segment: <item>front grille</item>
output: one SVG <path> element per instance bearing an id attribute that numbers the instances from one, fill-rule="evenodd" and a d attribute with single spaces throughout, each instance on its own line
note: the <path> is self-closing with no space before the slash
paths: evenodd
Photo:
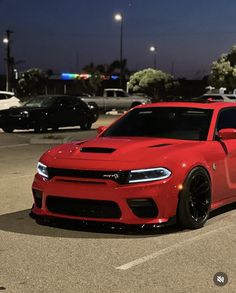
<path id="1" fill-rule="evenodd" d="M 111 201 L 101 200 L 79 199 L 51 196 L 47 196 L 46 205 L 49 211 L 57 214 L 74 216 L 90 218 L 107 218 L 116 219 L 121 217 L 121 211 L 119 207 L 115 202 Z"/>
<path id="2" fill-rule="evenodd" d="M 68 177 L 92 179 L 102 179 L 111 180 L 116 182 L 119 184 L 126 184 L 128 183 L 129 175 L 129 171 L 102 171 L 86 170 L 66 169 L 56 168 L 52 168 L 48 167 L 48 171 L 49 179 L 51 179 L 56 176 L 64 177 Z"/>

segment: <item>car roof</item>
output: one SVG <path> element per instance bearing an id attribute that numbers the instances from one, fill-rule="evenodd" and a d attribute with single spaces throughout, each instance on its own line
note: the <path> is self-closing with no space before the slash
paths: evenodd
<path id="1" fill-rule="evenodd" d="M 224 108 L 235 107 L 236 107 L 236 103 L 234 102 L 211 102 L 207 103 L 191 102 L 156 102 L 158 103 L 147 104 L 139 106 L 137 106 L 142 108 L 159 107 L 180 107 L 193 108 L 206 109 L 219 110 Z"/>
<path id="2" fill-rule="evenodd" d="M 14 95 L 14 92 L 4 91 L 0 91 L 0 94 L 3 94 Z"/>

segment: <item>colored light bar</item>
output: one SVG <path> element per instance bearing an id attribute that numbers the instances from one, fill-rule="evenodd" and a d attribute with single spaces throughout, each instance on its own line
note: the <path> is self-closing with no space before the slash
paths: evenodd
<path id="1" fill-rule="evenodd" d="M 86 80 L 90 78 L 91 78 L 92 75 L 90 74 L 84 73 L 80 74 L 70 73 L 62 73 L 61 75 L 61 79 L 64 80 L 70 80 L 77 79 Z M 101 79 L 103 80 L 107 80 L 110 79 L 115 80 L 119 79 L 119 76 L 114 75 L 108 76 L 101 75 Z"/>

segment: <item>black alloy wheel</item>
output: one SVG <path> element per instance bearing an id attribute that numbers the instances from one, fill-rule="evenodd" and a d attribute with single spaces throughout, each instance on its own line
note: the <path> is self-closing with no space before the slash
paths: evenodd
<path id="1" fill-rule="evenodd" d="M 177 214 L 178 224 L 184 228 L 196 229 L 200 228 L 204 225 L 207 220 L 209 216 L 211 203 L 211 184 L 209 176 L 207 172 L 204 168 L 200 167 L 196 167 L 189 173 L 185 181 L 183 189 L 180 193 L 178 209 Z"/>
<path id="2" fill-rule="evenodd" d="M 80 128 L 83 130 L 89 130 L 91 128 L 92 124 L 92 123 L 87 121 L 85 122 L 84 122 L 80 124 Z"/>

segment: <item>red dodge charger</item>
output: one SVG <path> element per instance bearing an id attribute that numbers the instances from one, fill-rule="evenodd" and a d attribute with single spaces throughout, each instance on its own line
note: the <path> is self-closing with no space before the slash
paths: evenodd
<path id="1" fill-rule="evenodd" d="M 96 138 L 84 141 L 77 141 L 55 147 L 43 154 L 38 163 L 37 170 L 33 184 L 33 192 L 34 202 L 31 214 L 38 219 L 49 219 L 60 218 L 107 223 L 162 226 L 175 222 L 185 228 L 195 229 L 203 226 L 209 216 L 210 211 L 236 201 L 236 103 L 207 103 L 173 102 L 151 104 L 139 106 L 132 109 L 107 128 L 100 128 L 100 133 Z"/>

